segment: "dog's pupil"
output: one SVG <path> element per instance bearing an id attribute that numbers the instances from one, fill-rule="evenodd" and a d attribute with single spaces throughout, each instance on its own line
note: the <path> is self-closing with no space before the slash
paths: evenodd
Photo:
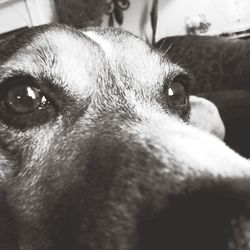
<path id="1" fill-rule="evenodd" d="M 22 113 L 24 113 L 32 111 L 35 109 L 39 108 L 39 107 L 43 101 L 44 103 L 44 97 L 41 97 L 39 90 L 33 86 L 31 86 L 24 84 L 20 84 L 10 88 L 7 94 L 7 104 L 10 109 L 15 112 Z"/>
<path id="2" fill-rule="evenodd" d="M 185 106 L 187 103 L 187 95 L 184 87 L 183 84 L 182 84 L 178 82 L 173 82 L 169 88 L 168 89 L 168 96 L 169 104 L 172 106 Z"/>

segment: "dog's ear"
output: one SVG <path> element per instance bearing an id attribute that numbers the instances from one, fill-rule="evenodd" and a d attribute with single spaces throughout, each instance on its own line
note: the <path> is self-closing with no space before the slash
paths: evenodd
<path id="1" fill-rule="evenodd" d="M 14 47 L 15 42 L 14 44 L 15 38 L 16 38 L 18 34 L 16 33 L 11 33 L 13 34 L 6 35 L 0 38 L 0 61 L 1 63 L 7 59 L 8 58 L 9 58 L 12 53 L 18 49 L 16 48 L 21 46 L 17 46 L 17 43 Z M 11 44 L 12 46 L 9 45 Z"/>
<path id="2" fill-rule="evenodd" d="M 9 33 L 0 37 L 0 65 L 6 60 L 21 47 L 29 42 L 34 35 L 33 29 L 26 28 L 19 31 Z"/>
<path id="3" fill-rule="evenodd" d="M 222 120 L 218 110 L 216 106 L 211 102 L 204 98 L 194 96 L 190 96 L 191 111 L 190 120 L 190 124 L 194 125 L 194 126 L 206 131 L 217 136 L 218 137 L 223 140 L 225 136 L 225 127 Z"/>

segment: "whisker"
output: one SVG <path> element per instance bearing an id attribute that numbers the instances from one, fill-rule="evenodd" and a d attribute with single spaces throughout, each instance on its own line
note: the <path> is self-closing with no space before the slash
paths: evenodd
<path id="1" fill-rule="evenodd" d="M 158 50 L 161 51 L 162 48 L 166 41 L 166 39 L 164 39 L 160 46 Z"/>
<path id="2" fill-rule="evenodd" d="M 171 48 L 173 46 L 174 42 L 173 41 L 165 51 L 163 55 L 165 57 L 168 52 Z"/>

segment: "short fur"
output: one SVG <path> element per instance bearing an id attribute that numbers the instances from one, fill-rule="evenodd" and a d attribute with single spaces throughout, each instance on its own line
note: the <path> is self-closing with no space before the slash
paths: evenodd
<path id="1" fill-rule="evenodd" d="M 162 250 L 180 250 L 184 249 L 201 250 L 249 249 L 248 223 L 248 200 L 250 196 L 250 163 L 232 151 L 220 140 L 188 124 L 190 109 L 189 104 L 183 110 L 171 108 L 164 93 L 165 85 L 169 85 L 175 76 L 182 75 L 189 78 L 187 73 L 180 67 L 163 58 L 161 54 L 151 48 L 138 38 L 125 31 L 97 28 L 80 31 L 68 27 L 52 25 L 33 28 L 2 44 L 0 50 L 0 90 L 8 82 L 23 76 L 34 79 L 39 87 L 52 100 L 52 104 L 46 109 L 22 115 L 10 115 L 0 111 L 0 249 L 11 250 Z"/>

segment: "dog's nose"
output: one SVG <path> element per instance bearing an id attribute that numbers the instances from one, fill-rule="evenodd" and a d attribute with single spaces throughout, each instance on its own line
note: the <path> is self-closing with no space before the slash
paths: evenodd
<path id="1" fill-rule="evenodd" d="M 189 193 L 184 193 L 180 195 L 172 195 L 168 197 L 168 203 L 165 208 L 152 216 L 145 217 L 139 225 L 140 231 L 139 236 L 139 249 L 148 250 L 163 250 L 167 249 L 176 250 L 190 249 L 195 250 L 229 250 L 233 249 L 238 250 L 245 249 L 250 249 L 250 232 L 249 209 L 249 196 L 242 199 L 241 192 L 237 198 L 236 193 L 231 194 L 227 187 L 225 189 L 221 186 L 212 185 L 212 184 Z"/>
<path id="2" fill-rule="evenodd" d="M 88 192 L 85 196 L 85 204 L 88 204 L 88 217 L 84 221 L 84 233 L 87 244 L 86 249 L 96 249 L 167 250 L 182 250 L 186 249 L 199 250 L 215 250 L 250 249 L 250 228 L 248 224 L 250 192 L 250 167 L 249 162 L 238 155 L 224 145 L 221 141 L 195 129 L 182 125 L 179 129 L 174 127 L 165 129 L 172 131 L 165 134 L 167 138 L 157 137 L 157 132 L 150 128 L 150 132 L 139 134 L 143 127 L 135 128 L 129 133 L 107 133 L 99 143 L 95 143 L 87 160 L 89 166 L 85 171 L 85 183 L 88 188 Z M 207 146 L 203 143 L 212 143 Z M 97 138 L 101 138 L 100 133 Z"/>
<path id="3" fill-rule="evenodd" d="M 156 249 L 160 250 L 167 249 L 176 250 L 189 249 L 196 250 L 200 249 L 205 250 L 212 250 L 250 249 L 250 224 L 249 220 L 250 182 L 250 169 L 249 162 L 231 150 L 218 140 L 204 133 L 185 127 L 176 128 L 170 124 L 168 129 L 162 129 L 162 132 L 166 132 L 166 137 L 162 143 L 168 156 L 161 161 L 166 165 L 162 171 L 166 182 L 172 185 L 167 187 L 164 182 L 161 184 L 162 190 L 158 190 L 158 193 L 166 194 L 165 204 L 155 213 L 146 212 L 146 215 L 140 224 L 140 249 L 147 250 Z M 158 202 L 151 197 L 151 201 L 155 201 L 154 206 L 158 207 Z M 172 163 L 171 168 L 167 167 Z"/>
<path id="4" fill-rule="evenodd" d="M 224 145 L 220 140 L 205 133 L 181 124 L 179 128 L 172 125 L 170 120 L 167 128 L 162 128 L 161 133 L 165 135 L 165 139 L 159 134 L 157 127 L 148 129 L 142 125 L 138 128 L 134 128 L 128 133 L 109 134 L 97 145 L 92 149 L 88 161 L 88 185 L 91 189 L 88 204 L 92 204 L 92 215 L 91 220 L 95 227 L 90 235 L 98 235 L 103 249 L 164 250 L 168 249 L 175 250 L 191 249 L 196 250 L 215 250 L 250 249 L 250 227 L 248 222 L 250 193 L 250 166 L 248 161 L 235 153 Z M 99 249 L 93 239 L 87 241 L 93 243 L 92 249 Z"/>
<path id="5" fill-rule="evenodd" d="M 233 250 L 245 250 L 250 249 L 250 222 L 249 218 L 250 204 L 250 179 L 226 178 L 222 177 L 218 179 L 208 175 L 206 176 L 201 175 L 192 180 L 188 178 L 181 184 L 183 189 L 179 193 L 174 187 L 174 192 L 170 193 L 165 188 L 166 198 L 164 202 L 160 201 L 162 206 L 160 207 L 157 200 L 151 197 L 152 207 L 148 206 L 143 212 L 138 223 L 138 249 L 145 250 L 167 250 L 165 249 L 178 250 L 190 249 L 195 250 Z M 174 185 L 178 185 L 178 183 L 171 183 Z M 155 192 L 155 196 L 159 195 Z"/>

